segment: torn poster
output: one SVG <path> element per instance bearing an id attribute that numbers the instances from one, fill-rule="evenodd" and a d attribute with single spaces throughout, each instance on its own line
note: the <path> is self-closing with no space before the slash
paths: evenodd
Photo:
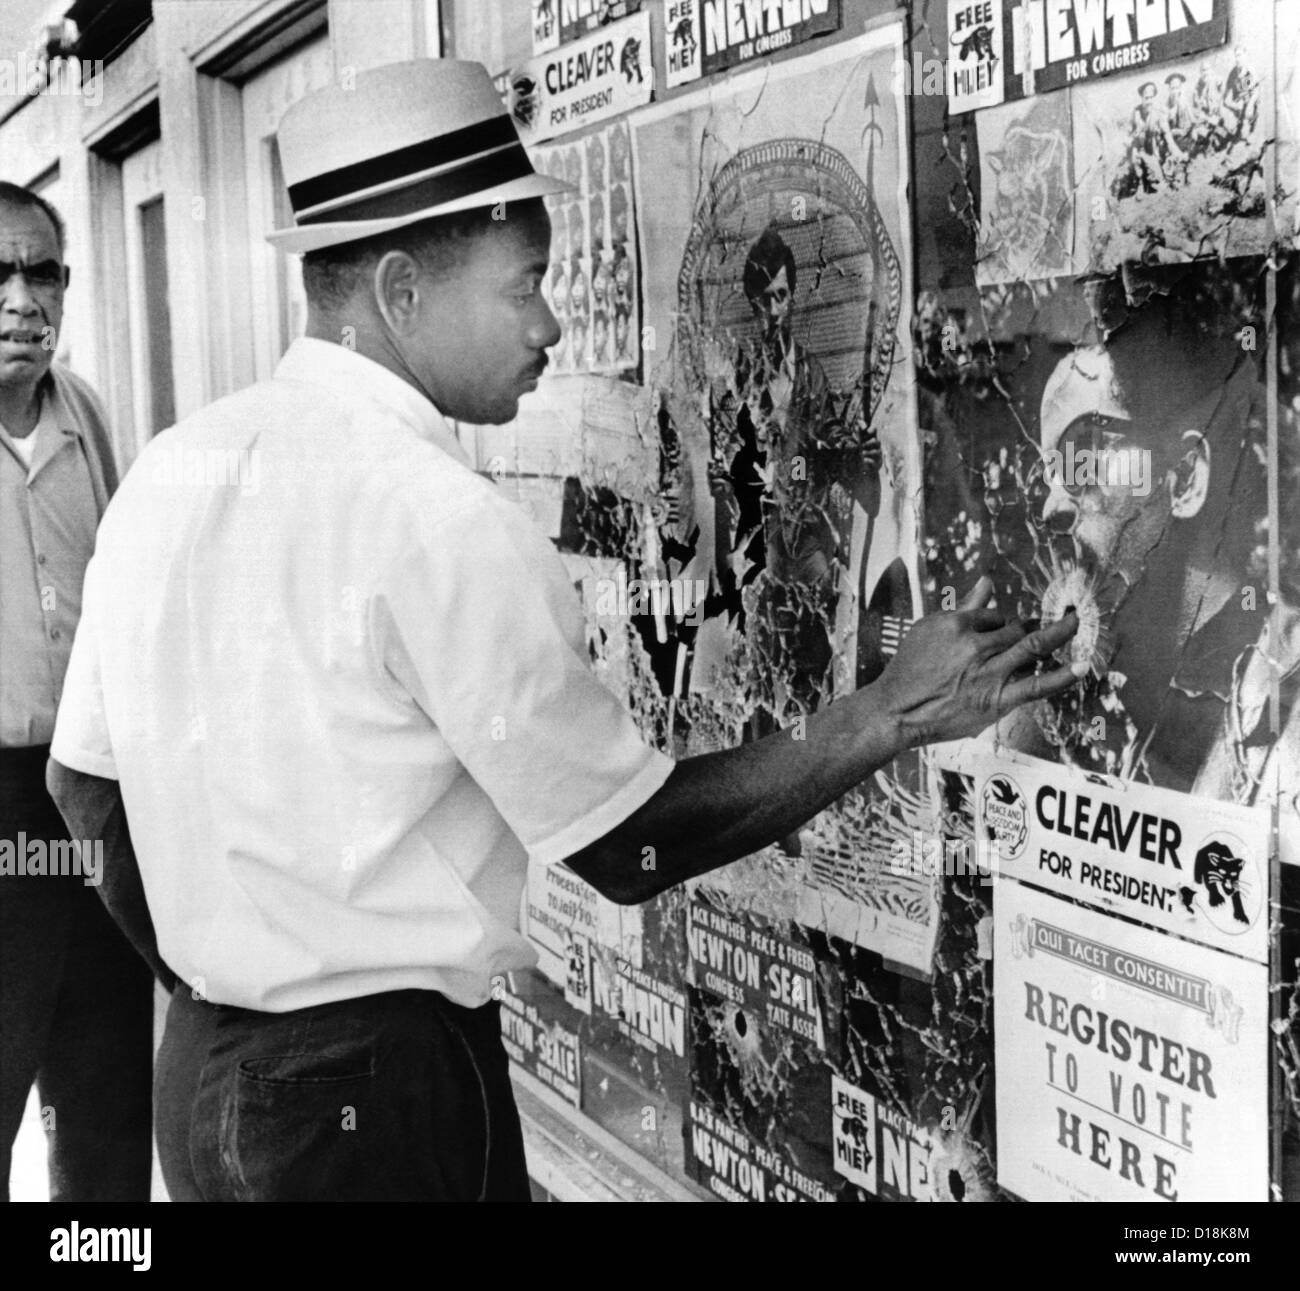
<path id="1" fill-rule="evenodd" d="M 792 2 L 741 5 L 733 0 L 668 0 L 665 11 L 665 45 L 668 62 L 667 83 L 669 88 L 749 62 L 759 61 L 811 39 L 840 29 L 842 19 L 841 0 L 796 0 Z"/>
<path id="2" fill-rule="evenodd" d="M 800 1170 L 781 1153 L 754 1141 L 743 1131 L 702 1103 L 691 1099 L 684 1119 L 685 1165 L 687 1174 L 723 1200 L 732 1202 L 803 1201 L 831 1201 L 835 1198 L 824 1184 Z"/>
<path id="3" fill-rule="evenodd" d="M 682 1060 L 686 1055 L 686 1025 L 687 1003 L 684 991 L 676 985 L 641 969 L 629 961 L 616 957 L 592 958 L 594 1001 L 598 1012 L 615 1021 L 621 1035 L 652 1054 L 663 1053 Z"/>
<path id="4" fill-rule="evenodd" d="M 901 25 L 892 24 L 851 42 L 749 73 L 642 114 L 632 125 L 640 210 L 653 199 L 656 219 L 641 228 L 647 370 L 677 444 L 683 497 L 694 501 L 675 529 L 687 575 L 707 577 L 710 593 L 699 628 L 683 636 L 683 747 L 690 753 L 790 728 L 796 737 L 816 707 L 877 677 L 920 608 L 918 549 L 920 465 L 908 345 L 910 299 L 905 114 L 888 87 L 902 52 Z M 777 848 L 721 872 L 715 879 L 766 919 L 795 919 L 927 972 L 936 913 L 930 885 L 887 873 L 890 840 L 911 830 L 926 808 L 918 758 L 902 759 Z"/>
<path id="5" fill-rule="evenodd" d="M 639 508 L 657 502 L 660 496 L 658 431 L 647 391 L 628 382 L 599 376 L 554 376 L 544 374 L 536 391 L 522 398 L 517 419 L 504 425 L 475 427 L 472 449 L 477 469 L 501 485 L 512 479 L 556 479 L 616 493 L 623 504 Z M 615 554 L 623 558 L 630 553 L 621 549 Z"/>
<path id="6" fill-rule="evenodd" d="M 755 1027 L 775 1027 L 825 1049 L 821 995 L 816 957 L 809 948 L 749 919 L 731 916 L 728 912 L 698 898 L 689 905 L 687 936 L 690 949 L 688 980 L 711 994 L 743 1008 Z"/>
<path id="7" fill-rule="evenodd" d="M 1268 974 L 1266 966 L 1169 938 L 1039 892 L 1011 879 L 995 885 L 995 995 L 999 1002 L 996 1042 L 999 1185 L 1029 1201 L 1263 1201 L 1268 1199 Z"/>
<path id="8" fill-rule="evenodd" d="M 532 49 L 534 56 L 552 51 L 558 47 L 561 40 L 559 15 L 556 11 L 560 0 L 530 0 L 532 28 Z"/>
<path id="9" fill-rule="evenodd" d="M 949 50 L 946 61 L 949 113 L 953 115 L 1002 103 L 1005 96 L 1005 55 L 1003 35 L 1003 0 L 953 0 L 948 9 Z"/>
<path id="10" fill-rule="evenodd" d="M 541 54 L 553 50 L 559 46 L 595 31 L 599 28 L 636 13 L 642 7 L 641 0 L 530 0 L 532 9 L 533 54 Z"/>
<path id="11" fill-rule="evenodd" d="M 551 370 L 556 373 L 622 373 L 636 370 L 640 360 L 640 317 L 636 270 L 636 225 L 627 122 L 620 123 L 565 144 L 537 148 L 531 153 L 535 169 L 575 186 L 575 192 L 545 199 L 552 223 L 550 266 L 544 292 L 562 331 L 561 341 L 550 352 Z"/>
<path id="12" fill-rule="evenodd" d="M 511 984 L 500 987 L 493 993 L 501 1005 L 502 1041 L 510 1059 L 557 1093 L 575 1108 L 581 1108 L 581 1044 L 578 1034 L 566 1025 L 542 993 L 526 999 L 513 990 Z"/>
<path id="13" fill-rule="evenodd" d="M 1269 245 L 1265 153 L 1274 135 L 1273 41 L 1270 23 L 1239 23 L 1234 45 L 1164 66 L 1158 73 L 1137 72 L 1073 91 L 1077 244 L 1091 271 L 1108 271 L 1125 262 L 1159 263 L 1208 257 L 1261 254 Z"/>
<path id="14" fill-rule="evenodd" d="M 648 13 L 642 12 L 552 51 L 538 55 L 508 74 L 506 102 L 523 142 L 530 145 L 616 116 L 650 101 L 654 83 Z"/>
<path id="15" fill-rule="evenodd" d="M 574 989 L 576 976 L 586 973 L 585 1007 L 569 1000 L 584 1012 L 591 1013 L 590 994 L 591 958 L 603 952 L 638 966 L 642 963 L 642 908 L 618 905 L 605 898 L 562 863 L 549 866 L 530 866 L 524 904 L 523 930 L 539 954 L 538 969 L 567 995 Z"/>
<path id="16" fill-rule="evenodd" d="M 996 357 L 984 368 L 972 362 L 969 382 L 946 393 L 934 413 L 933 489 L 927 494 L 928 564 L 936 593 L 959 596 L 983 569 L 991 575 L 1001 612 L 1052 623 L 1073 609 L 1080 623 L 1069 654 L 1091 670 L 1078 686 L 1049 701 L 1024 706 L 998 724 L 997 737 L 1008 748 L 1094 772 L 1252 807 L 1282 797 L 1282 859 L 1297 860 L 1300 819 L 1293 788 L 1300 777 L 1300 583 L 1286 558 L 1276 616 L 1269 603 L 1268 543 L 1296 551 L 1295 390 L 1280 387 L 1277 411 L 1283 453 L 1281 533 L 1270 534 L 1267 522 L 1268 394 L 1255 353 L 1267 331 L 1263 264 L 1247 259 L 1125 269 L 1087 280 L 983 289 L 984 327 Z M 1281 679 L 1276 731 L 1270 704 L 1270 659 Z M 936 315 L 929 325 L 961 335 L 955 317 Z"/>
<path id="17" fill-rule="evenodd" d="M 1037 759 L 1009 758 L 1004 751 L 984 750 L 974 767 L 978 838 L 995 845 L 1000 878 L 1014 877 L 1169 932 L 1263 963 L 1268 959 L 1269 813 L 1263 808 L 1242 807 L 1081 772 Z"/>
<path id="18" fill-rule="evenodd" d="M 1003 23 L 1007 99 L 1033 92 L 1042 93 L 1113 76 L 1132 69 L 1151 69 L 1156 64 L 1222 45 L 1227 38 L 1229 0 L 1144 0 L 1140 3 L 1065 2 L 1061 0 L 1000 0 L 1007 6 Z"/>
<path id="19" fill-rule="evenodd" d="M 879 1101 L 874 1096 L 832 1073 L 831 1087 L 834 1170 L 872 1198 L 888 1201 L 935 1201 L 933 1166 L 938 1145 L 935 1134 Z"/>
<path id="20" fill-rule="evenodd" d="M 666 0 L 664 11 L 665 55 L 665 72 L 667 88 L 674 88 L 698 79 L 702 73 L 701 50 L 701 31 L 699 19 L 699 0 Z"/>
<path id="21" fill-rule="evenodd" d="M 1075 273 L 1075 184 L 1069 95 L 1058 95 L 1009 104 L 981 113 L 976 120 L 981 170 L 981 220 L 976 262 L 976 281 L 981 285 L 1065 276 Z"/>

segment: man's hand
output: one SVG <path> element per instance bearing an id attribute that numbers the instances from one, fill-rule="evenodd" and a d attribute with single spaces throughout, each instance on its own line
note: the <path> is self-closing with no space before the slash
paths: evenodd
<path id="1" fill-rule="evenodd" d="M 1019 620 L 1007 621 L 1002 614 L 986 607 L 991 591 L 991 581 L 982 577 L 956 611 L 928 615 L 915 624 L 876 683 L 885 708 L 900 722 L 906 742 L 914 746 L 978 734 L 1008 712 L 1026 702 L 1046 698 L 1070 688 L 1089 670 L 1087 664 L 1076 664 L 1035 671 L 1074 636 L 1079 623 L 1072 613 L 1053 625 L 1029 633 Z"/>
<path id="2" fill-rule="evenodd" d="M 111 917 L 170 994 L 178 980 L 160 956 L 129 831 L 118 782 L 73 770 L 51 758 L 47 764 L 46 787 L 63 817 L 71 837 L 102 840 L 105 856 L 98 893 Z"/>

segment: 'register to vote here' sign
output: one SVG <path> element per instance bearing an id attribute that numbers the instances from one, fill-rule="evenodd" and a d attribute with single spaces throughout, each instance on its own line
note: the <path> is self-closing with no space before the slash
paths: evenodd
<path id="1" fill-rule="evenodd" d="M 1015 881 L 1001 881 L 994 888 L 998 1183 L 1027 1200 L 1093 1201 L 1266 1200 L 1268 1192 L 1268 987 L 1266 966 L 1175 939 L 1052 897 Z"/>

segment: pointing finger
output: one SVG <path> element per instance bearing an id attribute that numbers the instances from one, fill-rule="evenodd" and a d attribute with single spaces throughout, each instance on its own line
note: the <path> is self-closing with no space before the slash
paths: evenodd
<path id="1" fill-rule="evenodd" d="M 1009 674 L 1027 665 L 1047 658 L 1073 638 L 1078 628 L 1078 617 L 1071 613 L 1055 623 L 1029 634 L 1006 650 L 999 661 Z"/>
<path id="2" fill-rule="evenodd" d="M 1087 663 L 1078 662 L 1047 672 L 1040 673 L 1010 683 L 1003 688 L 999 696 L 999 707 L 1004 714 L 1024 703 L 1044 699 L 1063 692 L 1075 685 L 1088 670 Z"/>
<path id="3" fill-rule="evenodd" d="M 1026 637 L 1026 629 L 1023 623 L 1016 618 L 1004 623 L 1000 618 L 998 623 L 989 626 L 997 629 L 983 633 L 980 643 L 986 659 L 1011 648 Z"/>
<path id="4" fill-rule="evenodd" d="M 974 586 L 961 601 L 957 608 L 962 611 L 973 611 L 981 609 L 987 605 L 993 590 L 992 580 L 987 576 L 981 576 Z"/>
<path id="5" fill-rule="evenodd" d="M 1002 629 L 1006 621 L 1005 616 L 998 610 L 990 608 L 967 611 L 965 616 L 969 626 L 981 634 L 981 645 L 985 644 L 991 637 L 996 629 Z"/>

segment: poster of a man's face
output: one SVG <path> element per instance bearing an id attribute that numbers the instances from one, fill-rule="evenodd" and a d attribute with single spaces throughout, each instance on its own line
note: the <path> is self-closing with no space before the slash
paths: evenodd
<path id="1" fill-rule="evenodd" d="M 617 305 L 624 309 L 630 309 L 632 305 L 633 277 L 632 263 L 623 247 L 619 245 L 616 249 L 612 270 L 613 276 L 614 299 Z"/>
<path id="2" fill-rule="evenodd" d="M 1015 715 L 1002 728 L 1008 743 L 1027 752 L 1176 789 L 1249 802 L 1271 755 L 1258 660 L 1270 648 L 1286 671 L 1300 664 L 1300 639 L 1270 647 L 1265 561 L 1267 395 L 1243 319 L 1259 321 L 1258 261 L 1158 270 L 1058 288 L 1058 316 L 1071 319 L 1076 343 L 1054 353 L 1042 337 L 998 378 L 1012 394 L 1001 421 L 995 407 L 973 414 L 975 455 L 965 465 L 985 483 L 996 466 L 1000 487 L 974 511 L 974 531 L 959 521 L 960 494 L 928 511 L 933 575 L 939 583 L 990 560 L 1000 579 L 1000 601 L 1030 619 L 1052 620 L 1073 609 L 1081 621 L 1073 652 L 1093 666 L 1080 694 Z M 1284 437 L 1297 435 L 1293 416 L 1278 408 Z M 1027 446 L 1017 426 L 1032 430 L 1035 443 Z"/>
<path id="3" fill-rule="evenodd" d="M 621 123 L 610 131 L 609 147 L 610 153 L 610 183 L 624 182 L 630 179 L 630 138 L 626 123 Z"/>
<path id="4" fill-rule="evenodd" d="M 588 360 L 587 349 L 588 329 L 585 315 L 578 315 L 571 320 L 568 337 L 570 363 L 575 369 L 583 367 Z"/>
<path id="5" fill-rule="evenodd" d="M 608 363 L 610 359 L 608 348 L 610 333 L 608 315 L 602 311 L 597 311 L 593 317 L 592 340 L 593 352 L 592 356 L 593 364 L 599 367 Z"/>
<path id="6" fill-rule="evenodd" d="M 594 254 L 598 254 L 609 242 L 609 233 L 604 196 L 598 193 L 592 196 L 589 207 L 589 223 L 592 249 Z"/>
<path id="7" fill-rule="evenodd" d="M 569 205 L 567 217 L 568 239 L 568 257 L 572 259 L 586 254 L 587 249 L 585 216 L 583 206 L 576 202 Z"/>
<path id="8" fill-rule="evenodd" d="M 919 498 L 919 450 L 909 412 L 910 367 L 900 356 L 910 299 L 905 150 L 900 101 L 884 92 L 899 54 L 879 33 L 826 50 L 824 59 L 765 66 L 673 101 L 633 122 L 637 206 L 656 215 L 639 223 L 637 276 L 646 346 L 646 382 L 660 388 L 690 472 L 692 508 L 679 530 L 694 546 L 690 568 L 708 587 L 705 612 L 682 671 L 682 690 L 699 713 L 687 741 L 718 725 L 753 738 L 795 721 L 882 669 L 919 597 L 913 564 L 919 527 L 909 499 Z M 779 876 L 759 861 L 746 868 L 768 909 L 806 909 L 820 928 L 909 963 L 923 959 L 932 924 L 931 888 L 877 872 L 886 830 L 910 828 L 902 803 L 914 803 L 915 766 L 898 762 L 882 775 L 898 792 L 873 785 L 780 846 L 803 857 L 802 878 Z M 626 264 L 615 260 L 616 306 Z M 618 190 L 610 208 L 618 242 Z"/>
<path id="9" fill-rule="evenodd" d="M 575 316 L 584 316 L 589 304 L 589 293 L 587 276 L 581 261 L 576 260 L 571 263 L 569 282 L 569 304 L 570 312 Z"/>
<path id="10" fill-rule="evenodd" d="M 793 253 L 774 228 L 766 229 L 748 253 L 742 280 L 744 292 L 760 328 L 764 342 L 769 347 L 788 348 L 791 337 L 793 295 L 797 279 L 797 270 Z"/>
<path id="11" fill-rule="evenodd" d="M 605 138 L 603 134 L 597 134 L 588 138 L 586 143 L 588 175 L 588 183 L 591 191 L 601 191 L 606 185 Z"/>
<path id="12" fill-rule="evenodd" d="M 613 272 L 612 265 L 602 257 L 595 265 L 592 280 L 592 292 L 594 306 L 598 309 L 605 309 L 613 304 L 614 291 Z"/>
<path id="13" fill-rule="evenodd" d="M 611 187 L 609 200 L 610 204 L 610 234 L 615 245 L 626 242 L 629 232 L 629 211 L 630 205 L 626 187 L 621 184 Z"/>
<path id="14" fill-rule="evenodd" d="M 604 310 L 606 343 L 600 357 L 591 360 L 606 370 L 614 364 L 612 311 L 616 306 L 629 314 L 629 335 L 635 338 L 639 303 L 635 295 L 629 248 L 635 246 L 635 216 L 630 183 L 629 142 L 627 123 L 618 123 L 586 136 L 535 149 L 534 163 L 541 171 L 563 177 L 577 189 L 573 194 L 546 201 L 553 221 L 550 254 L 552 268 L 547 287 L 552 309 L 566 332 L 557 354 L 562 351 L 567 361 L 553 360 L 555 371 L 579 372 L 585 369 L 582 352 L 573 350 L 568 324 L 571 315 L 584 313 L 588 337 L 594 327 L 593 311 Z M 618 355 L 618 368 L 624 371 L 638 362 L 637 347 L 632 339 L 627 352 Z"/>

